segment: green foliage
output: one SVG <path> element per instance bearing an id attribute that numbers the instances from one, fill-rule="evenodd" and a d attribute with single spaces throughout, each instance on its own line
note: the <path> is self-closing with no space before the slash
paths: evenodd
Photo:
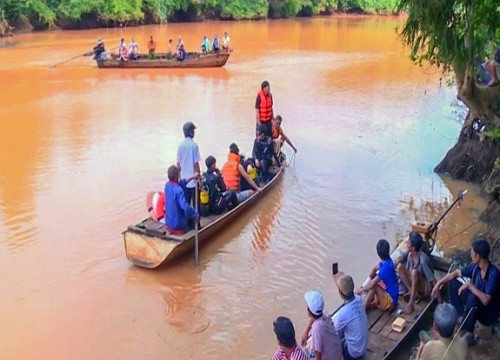
<path id="1" fill-rule="evenodd" d="M 339 7 L 345 11 L 361 11 L 367 13 L 391 13 L 395 14 L 397 12 L 397 8 L 398 0 L 339 0 Z"/>
<path id="2" fill-rule="evenodd" d="M 407 12 L 408 18 L 400 34 L 404 42 L 410 47 L 412 59 L 421 63 L 425 61 L 443 67 L 445 71 L 452 69 L 460 73 L 464 73 L 466 69 L 474 69 L 478 59 L 484 59 L 491 44 L 498 44 L 500 40 L 500 2 L 496 0 L 484 0 L 480 1 L 466 0 L 399 0 L 398 10 Z"/>
<path id="3" fill-rule="evenodd" d="M 269 9 L 268 16 L 271 18 L 285 18 L 292 17 L 296 16 L 299 12 L 302 6 L 302 0 L 269 0 Z"/>
<path id="4" fill-rule="evenodd" d="M 267 0 L 219 0 L 218 3 L 218 7 L 220 10 L 221 17 L 235 20 L 265 18 L 267 16 L 269 5 Z"/>
<path id="5" fill-rule="evenodd" d="M 500 129 L 492 129 L 494 130 L 490 130 L 484 131 L 484 135 L 486 136 L 497 140 L 500 139 Z"/>

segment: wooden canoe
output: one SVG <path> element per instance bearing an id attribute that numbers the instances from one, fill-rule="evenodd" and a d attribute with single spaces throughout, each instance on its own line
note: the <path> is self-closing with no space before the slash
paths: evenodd
<path id="1" fill-rule="evenodd" d="M 369 343 L 367 352 L 364 359 L 369 360 L 390 359 L 406 344 L 408 340 L 414 333 L 420 329 L 423 321 L 434 308 L 436 304 L 436 300 L 431 298 L 417 300 L 414 307 L 416 309 L 412 315 L 398 314 L 398 309 L 403 309 L 407 303 L 400 295 L 398 307 L 389 312 L 385 312 L 378 309 L 368 309 L 367 313 L 369 333 Z M 435 269 L 435 278 L 439 279 L 444 276 L 449 268 L 450 263 L 447 259 L 431 256 L 432 261 Z M 400 255 L 407 252 L 404 241 L 391 255 L 395 264 L 399 263 L 398 259 L 405 258 Z M 405 319 L 406 325 L 402 332 L 397 332 L 393 330 L 391 324 L 399 317 Z M 340 307 L 333 312 L 332 316 L 340 309 Z"/>
<path id="2" fill-rule="evenodd" d="M 189 252 L 194 253 L 195 241 L 195 231 L 193 230 L 181 235 L 173 235 L 167 232 L 165 225 L 148 218 L 136 225 L 129 226 L 127 230 L 123 233 L 126 256 L 130 261 L 139 266 L 147 268 L 155 268 L 163 264 L 168 263 Z M 199 230 L 199 241 L 200 245 L 215 235 L 231 222 L 233 218 L 251 207 L 251 204 L 255 203 L 267 193 L 279 182 L 282 177 L 284 172 L 284 167 L 279 168 L 275 168 L 276 174 L 270 182 L 265 185 L 259 193 L 255 193 L 248 199 L 240 204 L 232 210 L 217 216 L 213 215 L 201 218 L 201 230 Z"/>
<path id="3" fill-rule="evenodd" d="M 178 68 L 197 68 L 220 67 L 225 65 L 231 53 L 229 52 L 222 52 L 218 53 L 203 54 L 199 53 L 188 53 L 188 60 L 180 61 L 173 59 L 167 59 L 167 53 L 158 53 L 155 60 L 149 60 L 147 54 L 139 54 L 138 60 L 120 61 L 118 55 L 112 54 L 107 60 L 96 60 L 98 68 Z"/>

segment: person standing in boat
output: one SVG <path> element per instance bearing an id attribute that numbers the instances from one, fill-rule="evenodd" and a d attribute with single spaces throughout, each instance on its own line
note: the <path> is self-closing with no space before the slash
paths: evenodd
<path id="1" fill-rule="evenodd" d="M 267 136 L 271 136 L 272 132 L 272 121 L 274 117 L 273 110 L 273 99 L 272 95 L 270 91 L 270 85 L 268 81 L 263 81 L 261 84 L 261 89 L 258 93 L 256 99 L 255 105 L 256 113 L 256 133 L 260 125 L 265 126 Z"/>
<path id="2" fill-rule="evenodd" d="M 129 47 L 129 54 L 128 58 L 131 60 L 137 60 L 138 58 L 138 46 L 134 39 L 132 37 Z"/>
<path id="3" fill-rule="evenodd" d="M 224 32 L 224 35 L 221 42 L 221 46 L 223 51 L 229 52 L 230 42 L 230 38 L 227 32 Z"/>
<path id="4" fill-rule="evenodd" d="M 465 339 L 469 345 L 475 344 L 474 331 L 476 320 L 486 326 L 491 326 L 497 322 L 500 314 L 500 270 L 489 259 L 490 247 L 485 237 L 481 236 L 473 240 L 470 254 L 472 263 L 465 267 L 451 272 L 436 283 L 432 291 L 432 296 L 438 299 L 441 286 L 449 283 L 450 297 L 451 303 L 455 307 L 466 332 Z M 457 279 L 463 277 L 470 278 L 472 281 L 461 282 Z"/>
<path id="5" fill-rule="evenodd" d="M 278 344 L 278 348 L 272 358 L 272 360 L 309 360 L 309 358 L 301 346 L 297 344 L 295 336 L 295 332 L 293 324 L 289 318 L 280 316 L 273 323 L 273 329 L 277 339 Z"/>
<path id="6" fill-rule="evenodd" d="M 167 49 L 167 59 L 170 60 L 173 58 L 174 51 L 173 46 L 173 39 L 169 39 Z"/>
<path id="7" fill-rule="evenodd" d="M 239 149 L 237 145 L 234 143 L 229 146 L 230 152 L 228 158 L 228 160 L 223 167 L 222 170 L 223 179 L 227 189 L 228 190 L 236 192 L 238 201 L 240 203 L 248 199 L 255 191 L 259 191 L 261 190 L 256 183 L 252 180 L 243 167 L 240 162 Z M 240 191 L 241 177 L 243 177 L 254 190 L 248 190 Z"/>
<path id="8" fill-rule="evenodd" d="M 417 232 L 411 231 L 407 243 L 409 250 L 406 263 L 406 268 L 403 263 L 399 263 L 397 267 L 397 273 L 408 292 L 403 296 L 408 299 L 408 303 L 403 310 L 405 314 L 412 314 L 414 310 L 414 305 L 417 294 L 423 297 L 429 296 L 432 289 L 436 282 L 432 263 L 427 255 L 422 250 L 423 245 L 424 245 L 422 236 Z"/>
<path id="9" fill-rule="evenodd" d="M 179 51 L 181 47 L 184 47 L 184 42 L 181 36 L 179 36 L 178 39 L 176 47 L 176 50 Z"/>
<path id="10" fill-rule="evenodd" d="M 164 191 L 165 195 L 165 224 L 170 232 L 176 234 L 181 234 L 188 230 L 188 220 L 192 219 L 195 221 L 199 221 L 199 215 L 197 210 L 190 206 L 185 196 L 184 186 L 188 186 L 190 184 L 185 180 L 180 180 L 180 172 L 177 166 L 174 165 L 168 168 L 168 177 L 169 181 L 166 183 Z M 198 174 L 194 174 L 189 180 L 198 177 Z M 194 181 L 190 181 L 191 184 Z"/>
<path id="11" fill-rule="evenodd" d="M 127 46 L 125 42 L 124 41 L 120 49 L 120 61 L 124 62 L 128 61 L 128 51 Z"/>
<path id="12" fill-rule="evenodd" d="M 393 262 L 390 256 L 390 246 L 386 239 L 382 239 L 378 241 L 376 248 L 377 254 L 381 260 L 372 270 L 369 276 L 369 281 L 366 285 L 362 286 L 355 291 L 355 294 L 360 295 L 364 290 L 368 292 L 364 302 L 366 308 L 373 306 L 383 311 L 389 311 L 398 306 L 398 280 Z"/>
<path id="13" fill-rule="evenodd" d="M 104 43 L 102 37 L 98 37 L 96 45 L 93 48 L 92 53 L 93 51 L 94 59 L 97 60 L 106 60 L 106 51 Z"/>
<path id="14" fill-rule="evenodd" d="M 118 46 L 118 54 L 121 54 L 122 47 L 126 46 L 126 44 L 124 38 L 121 38 L 121 39 Z"/>
<path id="15" fill-rule="evenodd" d="M 153 38 L 153 36 L 150 36 L 150 39 L 148 43 L 148 54 L 149 60 L 154 60 L 156 57 L 156 43 Z"/>
<path id="16" fill-rule="evenodd" d="M 444 303 L 437 306 L 434 313 L 433 330 L 438 336 L 438 340 L 431 340 L 425 343 L 421 341 L 417 354 L 417 360 L 432 360 L 436 359 L 443 360 L 466 360 L 468 355 L 467 342 L 462 338 L 455 338 L 453 341 L 453 335 L 458 318 L 456 310 L 451 304 Z"/>
<path id="17" fill-rule="evenodd" d="M 186 58 L 186 52 L 182 43 L 177 53 L 177 60 L 180 61 L 184 61 Z"/>
<path id="18" fill-rule="evenodd" d="M 213 49 L 214 53 L 219 53 L 220 49 L 220 45 L 218 36 L 219 35 L 215 34 L 213 40 Z"/>
<path id="19" fill-rule="evenodd" d="M 180 169 L 181 175 L 181 179 L 187 179 L 191 177 L 196 173 L 201 174 L 199 163 L 201 159 L 198 145 L 194 141 L 195 132 L 196 126 L 191 122 L 186 122 L 183 127 L 183 131 L 185 139 L 179 146 L 177 154 L 177 165 Z M 191 182 L 186 185 L 186 195 L 188 203 L 194 202 L 196 182 Z"/>
<path id="20" fill-rule="evenodd" d="M 203 40 L 201 46 L 202 51 L 203 53 L 207 53 L 211 52 L 211 45 L 210 41 L 207 36 L 208 35 L 204 35 Z"/>

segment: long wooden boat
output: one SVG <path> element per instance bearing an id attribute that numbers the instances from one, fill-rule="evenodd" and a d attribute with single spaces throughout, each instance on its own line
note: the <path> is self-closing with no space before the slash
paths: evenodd
<path id="1" fill-rule="evenodd" d="M 188 53 L 188 58 L 182 62 L 175 59 L 167 59 L 167 53 L 158 53 L 155 60 L 149 60 L 147 54 L 140 54 L 137 60 L 120 61 L 119 56 L 115 54 L 111 54 L 109 58 L 105 60 L 96 60 L 98 68 L 179 68 L 196 68 L 221 67 L 225 65 L 231 53 L 232 52 L 222 52 L 218 53 L 211 53 L 207 54 L 197 53 Z"/>
<path id="2" fill-rule="evenodd" d="M 165 224 L 147 218 L 136 225 L 132 225 L 123 233 L 126 256 L 130 261 L 139 266 L 147 268 L 155 268 L 163 264 L 168 263 L 189 252 L 193 253 L 195 245 L 195 231 L 193 230 L 181 235 L 175 235 L 168 233 Z M 208 240 L 219 232 L 226 226 L 231 223 L 232 219 L 251 207 L 251 205 L 260 199 L 274 187 L 279 182 L 283 175 L 285 167 L 277 168 L 273 169 L 276 173 L 272 180 L 264 186 L 260 192 L 256 193 L 233 209 L 220 215 L 213 215 L 201 218 L 201 230 L 199 230 L 199 243 L 201 244 Z"/>
<path id="3" fill-rule="evenodd" d="M 369 345 L 364 359 L 369 360 L 392 359 L 402 347 L 406 345 L 408 341 L 416 331 L 420 329 L 423 321 L 436 305 L 436 300 L 431 298 L 420 298 L 415 302 L 413 315 L 403 314 L 397 309 L 402 309 L 406 306 L 407 302 L 401 295 L 398 301 L 398 307 L 389 312 L 371 308 L 367 310 L 368 325 L 369 331 Z M 431 255 L 431 260 L 434 266 L 434 271 L 436 279 L 442 278 L 450 268 L 451 264 L 450 260 L 442 257 Z M 408 252 L 405 242 L 403 242 L 398 247 L 390 256 L 396 265 L 401 262 L 406 260 L 406 256 Z M 392 329 L 392 324 L 398 317 L 406 320 L 406 326 L 402 332 L 397 332 Z M 341 308 L 339 307 L 332 313 L 332 317 Z"/>

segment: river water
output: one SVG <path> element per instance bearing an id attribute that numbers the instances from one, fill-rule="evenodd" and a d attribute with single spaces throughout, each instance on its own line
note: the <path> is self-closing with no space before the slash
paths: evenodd
<path id="1" fill-rule="evenodd" d="M 324 18 L 252 22 L 215 22 L 82 31 L 57 31 L 16 36 L 1 44 L 0 55 L 0 274 L 2 293 L 0 300 L 0 358 L 140 358 L 269 359 L 277 346 L 271 324 L 279 314 L 293 319 L 298 337 L 307 321 L 303 292 L 315 288 L 323 292 L 329 310 L 341 304 L 329 274 L 334 260 L 359 283 L 376 260 L 375 241 L 384 236 L 395 246 L 415 218 L 432 220 L 451 200 L 457 184 L 442 180 L 431 171 L 457 139 L 463 110 L 455 99 L 454 89 L 448 88 L 434 69 L 412 65 L 394 30 L 403 20 L 391 18 L 328 17 Z M 197 127 L 196 137 L 203 159 L 212 153 L 223 166 L 229 144 L 235 141 L 246 154 L 251 151 L 255 122 L 254 99 L 263 79 L 270 82 L 275 101 L 275 111 L 284 117 L 283 129 L 299 149 L 294 166 L 289 167 L 278 188 L 201 249 L 201 265 L 194 269 L 192 256 L 154 271 L 134 267 L 125 258 L 121 231 L 145 217 L 145 192 L 162 189 L 168 166 L 174 163 L 184 121 L 193 121 Z M 50 71 L 49 66 L 88 50 L 98 36 L 103 36 L 108 47 L 117 46 L 119 39 L 135 37 L 143 51 L 150 34 L 156 37 L 159 48 L 166 47 L 167 38 L 182 35 L 188 50 L 197 50 L 203 34 L 221 33 L 228 30 L 234 50 L 225 68 L 201 70 L 99 70 L 89 58 L 79 58 Z M 447 222 L 443 234 L 452 239 L 459 231 L 458 224 Z M 465 234 L 473 216 L 460 220 Z"/>

